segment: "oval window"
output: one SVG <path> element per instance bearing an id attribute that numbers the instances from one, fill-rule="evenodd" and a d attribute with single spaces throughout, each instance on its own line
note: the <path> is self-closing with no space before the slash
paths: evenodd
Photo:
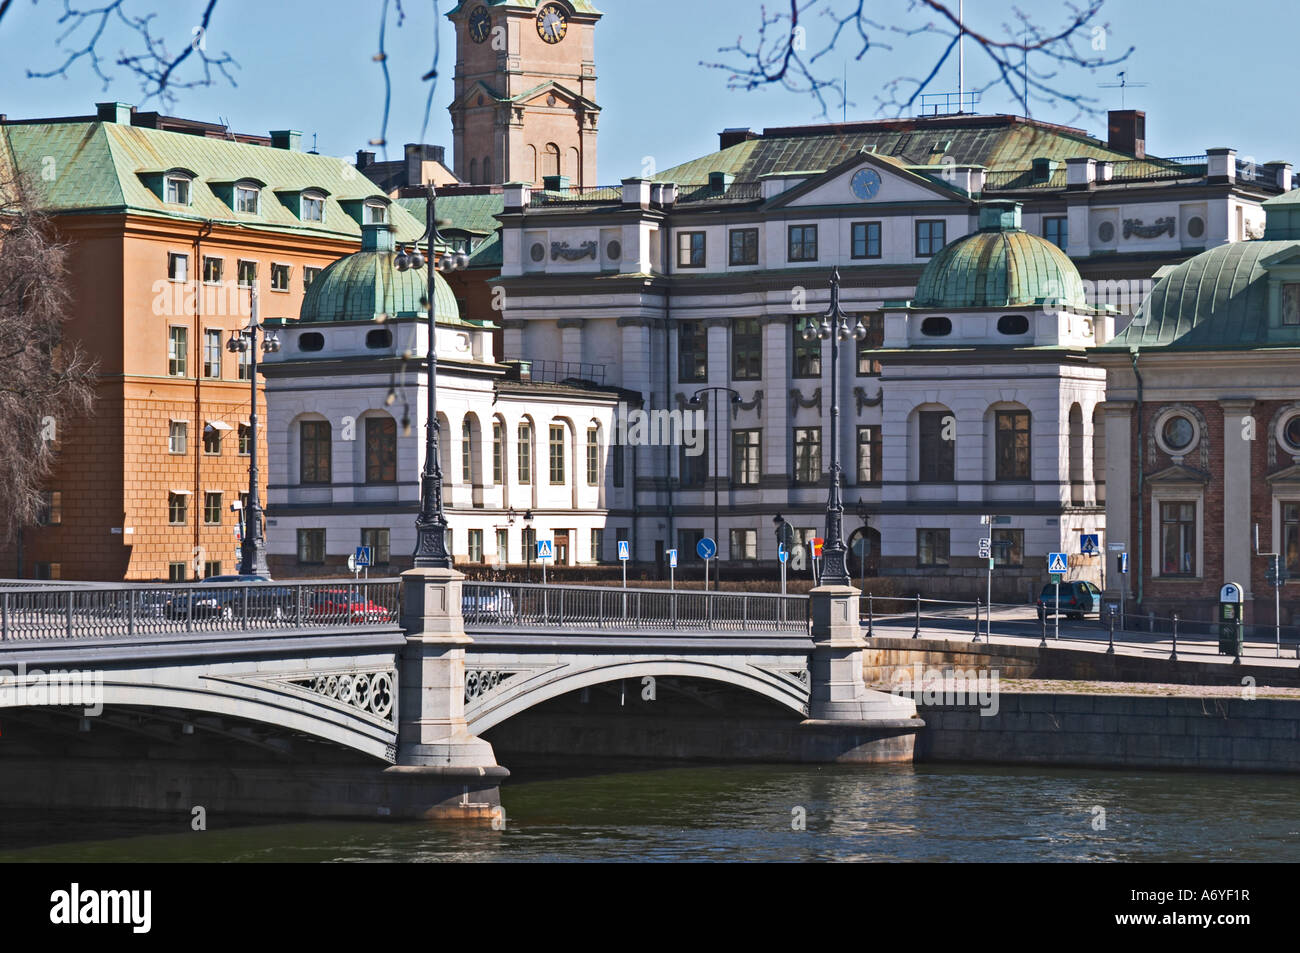
<path id="1" fill-rule="evenodd" d="M 1300 453 L 1300 413 L 1289 418 L 1283 425 L 1282 434 L 1289 450 L 1293 453 Z"/>
<path id="2" fill-rule="evenodd" d="M 1021 335 L 1029 332 L 1029 322 L 1027 317 L 1023 315 L 1006 315 L 999 318 L 997 325 L 998 332 L 1004 335 Z"/>
<path id="3" fill-rule="evenodd" d="M 1167 448 L 1174 451 L 1186 450 L 1191 444 L 1195 435 L 1194 425 L 1190 419 L 1184 416 L 1176 415 L 1167 420 L 1162 429 L 1163 440 Z"/>
<path id="4" fill-rule="evenodd" d="M 616 240 L 609 242 L 607 246 L 607 257 L 612 261 L 619 262 L 622 258 L 622 254 L 621 243 Z"/>
<path id="5" fill-rule="evenodd" d="M 1204 236 L 1205 232 L 1205 224 L 1203 219 L 1198 216 L 1194 216 L 1187 221 L 1187 232 L 1190 237 L 1195 238 L 1200 238 Z"/>
<path id="6" fill-rule="evenodd" d="M 324 344 L 324 339 L 323 334 L 316 332 L 308 332 L 300 335 L 298 342 L 300 350 L 309 352 L 322 351 Z"/>
<path id="7" fill-rule="evenodd" d="M 952 330 L 952 324 L 951 320 L 945 317 L 930 317 L 923 320 L 921 327 L 921 334 L 928 336 L 945 336 L 950 334 Z"/>
<path id="8" fill-rule="evenodd" d="M 1098 238 L 1101 243 L 1108 244 L 1114 240 L 1115 236 L 1115 225 L 1111 222 L 1102 222 L 1098 229 Z"/>
<path id="9" fill-rule="evenodd" d="M 367 332 L 365 344 L 367 348 L 376 349 L 385 349 L 392 347 L 392 334 L 390 329 L 375 329 Z"/>
<path id="10" fill-rule="evenodd" d="M 542 243 L 536 242 L 531 246 L 530 255 L 533 262 L 541 262 L 545 255 L 545 249 Z"/>

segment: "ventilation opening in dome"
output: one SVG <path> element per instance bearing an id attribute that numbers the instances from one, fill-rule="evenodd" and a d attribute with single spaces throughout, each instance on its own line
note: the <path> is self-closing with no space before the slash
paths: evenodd
<path id="1" fill-rule="evenodd" d="M 936 337 L 949 335 L 952 330 L 952 323 L 950 319 L 946 317 L 930 317 L 923 320 L 921 327 L 921 333 L 926 336 L 931 336 Z"/>
<path id="2" fill-rule="evenodd" d="M 367 332 L 365 344 L 367 348 L 374 349 L 386 349 L 392 347 L 392 332 L 387 329 L 377 329 Z"/>
<path id="3" fill-rule="evenodd" d="M 321 351 L 324 346 L 324 335 L 318 332 L 310 332 L 300 335 L 298 342 L 300 350 L 310 352 Z"/>
<path id="4" fill-rule="evenodd" d="M 1029 322 L 1027 317 L 1023 315 L 1006 315 L 999 318 L 997 325 L 998 332 L 1004 335 L 1021 335 L 1029 332 Z"/>

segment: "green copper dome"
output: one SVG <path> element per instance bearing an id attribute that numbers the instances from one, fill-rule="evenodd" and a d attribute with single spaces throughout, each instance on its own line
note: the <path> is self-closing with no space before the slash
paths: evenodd
<path id="1" fill-rule="evenodd" d="M 373 321 L 382 314 L 390 318 L 425 317 L 426 313 L 423 302 L 427 294 L 428 266 L 400 271 L 394 266 L 395 255 L 390 227 L 386 225 L 364 225 L 362 250 L 332 263 L 317 276 L 305 293 L 299 320 L 304 323 L 318 322 Z M 448 283 L 435 269 L 435 319 L 440 322 L 459 323 L 460 317 L 456 299 Z"/>
<path id="2" fill-rule="evenodd" d="M 912 304 L 913 308 L 936 309 L 991 308 L 1033 305 L 1051 298 L 1067 307 L 1088 308 L 1083 282 L 1071 259 L 1053 243 L 1020 228 L 1020 204 L 1008 202 L 989 202 L 980 207 L 980 231 L 946 245 L 930 260 L 920 278 Z"/>

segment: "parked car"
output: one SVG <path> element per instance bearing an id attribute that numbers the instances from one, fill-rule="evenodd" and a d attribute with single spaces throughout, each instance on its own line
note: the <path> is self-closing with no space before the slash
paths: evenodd
<path id="1" fill-rule="evenodd" d="M 314 590 L 308 598 L 306 609 L 308 617 L 317 623 L 326 624 L 341 622 L 362 623 L 379 623 L 391 621 L 392 617 L 388 609 L 372 600 L 364 598 L 359 589 L 332 588 Z"/>
<path id="2" fill-rule="evenodd" d="M 1088 613 L 1100 612 L 1102 601 L 1102 592 L 1089 581 L 1060 582 L 1060 614 L 1068 618 L 1081 619 Z M 1038 601 L 1039 610 L 1046 616 L 1057 615 L 1057 588 L 1055 584 L 1049 583 L 1044 586 Z"/>
<path id="3" fill-rule="evenodd" d="M 280 621 L 293 616 L 296 593 L 292 587 L 276 586 L 241 586 L 217 590 L 210 593 L 198 589 L 174 594 L 167 603 L 165 613 L 172 619 L 186 619 L 188 602 L 193 599 L 193 619 L 230 619 L 243 616 L 245 600 L 245 588 L 247 588 L 248 612 L 250 619 Z M 200 585 L 228 585 L 234 583 L 264 583 L 272 581 L 268 576 L 253 574 L 233 574 L 207 577 Z"/>
<path id="4" fill-rule="evenodd" d="M 462 598 L 462 611 L 466 620 L 473 623 L 514 621 L 515 616 L 515 604 L 512 593 L 508 591 L 465 591 Z"/>

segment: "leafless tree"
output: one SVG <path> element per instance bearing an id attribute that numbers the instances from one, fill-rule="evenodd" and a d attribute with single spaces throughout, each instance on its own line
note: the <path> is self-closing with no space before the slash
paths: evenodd
<path id="1" fill-rule="evenodd" d="M 0 541 L 8 540 L 16 531 L 39 520 L 44 504 L 43 490 L 55 460 L 59 438 L 71 418 L 91 413 L 96 366 L 90 363 L 78 345 L 64 343 L 63 330 L 70 300 L 63 247 L 51 239 L 48 221 L 36 211 L 35 189 L 29 178 L 0 164 Z"/>

